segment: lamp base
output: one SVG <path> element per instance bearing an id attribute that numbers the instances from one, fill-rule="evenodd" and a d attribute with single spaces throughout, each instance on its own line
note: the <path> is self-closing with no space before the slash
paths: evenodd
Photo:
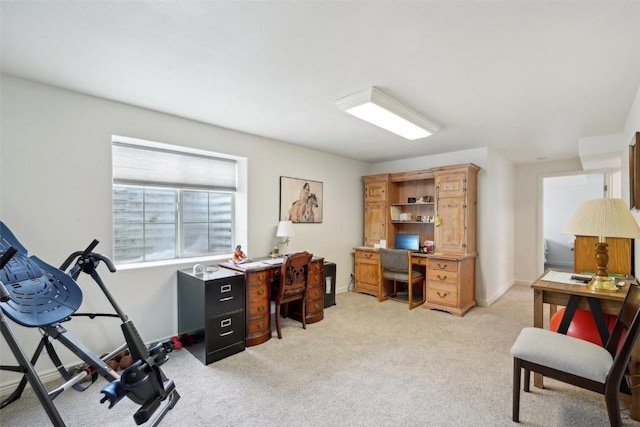
<path id="1" fill-rule="evenodd" d="M 615 278 L 611 277 L 594 276 L 591 281 L 587 286 L 588 289 L 593 291 L 608 292 L 617 292 L 621 289 L 616 285 L 617 281 Z"/>

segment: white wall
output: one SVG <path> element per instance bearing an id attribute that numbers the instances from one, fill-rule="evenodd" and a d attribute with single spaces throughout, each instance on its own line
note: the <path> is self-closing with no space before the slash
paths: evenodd
<path id="1" fill-rule="evenodd" d="M 513 283 L 513 237 L 514 231 L 513 196 L 514 166 L 496 151 L 486 148 L 476 149 L 374 164 L 372 174 L 400 172 L 427 169 L 434 167 L 465 163 L 473 163 L 481 167 L 478 177 L 478 194 L 477 245 L 478 257 L 476 261 L 476 299 L 479 305 L 488 306 L 507 290 Z"/>
<path id="2" fill-rule="evenodd" d="M 362 244 L 363 236 L 362 176 L 370 173 L 368 164 L 296 146 L 212 126 L 140 108 L 2 75 L 0 153 L 0 216 L 29 251 L 53 265 L 60 265 L 71 252 L 82 249 L 95 237 L 101 242 L 95 250 L 110 256 L 112 252 L 111 199 L 111 138 L 114 134 L 248 157 L 248 241 L 245 248 L 250 257 L 266 255 L 272 247 L 279 215 L 279 179 L 281 175 L 324 182 L 323 224 L 295 224 L 296 236 L 292 238 L 288 251 L 307 250 L 337 264 L 337 286 L 339 293 L 347 290 L 353 265 L 352 248 Z M 143 339 L 151 342 L 177 334 L 176 289 L 176 269 L 191 267 L 191 263 L 101 273 L 116 300 L 135 323 Z M 122 341 L 118 321 L 75 319 L 64 326 L 97 353 L 110 350 Z M 84 293 L 83 311 L 105 310 L 110 306 L 87 275 L 80 278 Z M 30 355 L 39 338 L 37 331 L 16 326 L 14 330 Z M 3 340 L 0 345 L 3 365 L 14 358 Z M 3 370 L 0 385 L 16 377 Z"/>
<path id="3" fill-rule="evenodd" d="M 640 87 L 637 92 L 633 103 L 625 124 L 623 135 L 624 141 L 628 143 L 635 137 L 635 133 L 640 131 Z M 625 149 L 623 153 L 622 167 L 623 200 L 629 200 L 629 168 L 628 170 L 629 161 L 628 150 Z M 640 277 L 640 239 L 635 239 L 635 257 L 634 268 L 636 277 Z M 636 210 L 632 210 L 633 213 L 637 221 L 640 223 L 640 211 Z"/>

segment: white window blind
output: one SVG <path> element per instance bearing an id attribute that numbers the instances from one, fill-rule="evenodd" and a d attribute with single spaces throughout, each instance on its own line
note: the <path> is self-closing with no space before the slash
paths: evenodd
<path id="1" fill-rule="evenodd" d="M 235 160 L 212 156 L 176 151 L 168 149 L 125 143 L 113 141 L 112 149 L 113 159 L 113 184 L 200 189 L 223 191 L 236 191 L 237 185 L 237 164 Z"/>

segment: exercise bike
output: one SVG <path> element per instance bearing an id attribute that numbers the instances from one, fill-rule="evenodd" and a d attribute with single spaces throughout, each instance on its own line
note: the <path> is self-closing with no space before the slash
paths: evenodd
<path id="1" fill-rule="evenodd" d="M 0 328 L 3 336 L 17 361 L 19 366 L 0 365 L 0 369 L 22 373 L 23 377 L 14 392 L 0 403 L 0 410 L 20 398 L 25 387 L 29 383 L 54 426 L 65 426 L 64 422 L 52 400 L 64 391 L 73 388 L 79 391 L 86 389 L 83 383 L 96 381 L 99 375 L 110 381 L 102 390 L 101 403 L 109 402 L 109 409 L 126 396 L 140 406 L 133 416 L 137 426 L 151 420 L 151 425 L 156 426 L 180 398 L 173 381 L 167 378 L 159 367 L 168 360 L 166 348 L 160 343 L 150 347 L 146 346 L 132 322 L 118 305 L 102 280 L 97 270 L 101 262 L 113 273 L 117 269 L 110 258 L 92 251 L 100 243 L 94 239 L 85 250 L 72 253 L 59 268 L 53 267 L 35 256 L 28 256 L 28 252 L 4 223 L 0 221 Z M 98 317 L 116 317 L 120 319 L 125 343 L 107 355 L 99 357 L 75 338 L 61 324 L 77 316 Z M 116 313 L 76 313 L 82 302 L 82 291 L 76 280 L 81 273 L 89 274 L 98 285 Z M 34 367 L 44 348 L 66 382 L 48 392 L 37 374 Z M 22 326 L 40 329 L 42 337 L 31 359 L 27 359 L 6 318 Z M 63 366 L 50 340 L 58 340 L 85 363 L 82 369 L 68 370 Z M 106 363 L 126 348 L 134 362 L 120 375 Z"/>

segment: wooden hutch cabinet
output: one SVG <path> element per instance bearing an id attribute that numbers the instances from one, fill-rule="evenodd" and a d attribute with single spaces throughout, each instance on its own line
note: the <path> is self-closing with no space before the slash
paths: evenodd
<path id="1" fill-rule="evenodd" d="M 435 252 L 430 254 L 413 254 L 412 263 L 424 269 L 427 282 L 426 308 L 440 309 L 461 316 L 475 304 L 476 219 L 477 215 L 477 179 L 479 167 L 473 164 L 463 164 L 418 171 L 368 176 L 363 178 L 365 187 L 364 246 L 355 249 L 355 291 L 380 296 L 379 271 L 379 255 L 373 246 L 383 240 L 387 240 L 387 247 L 394 247 L 396 233 L 419 234 L 421 244 L 428 240 L 434 241 Z"/>

